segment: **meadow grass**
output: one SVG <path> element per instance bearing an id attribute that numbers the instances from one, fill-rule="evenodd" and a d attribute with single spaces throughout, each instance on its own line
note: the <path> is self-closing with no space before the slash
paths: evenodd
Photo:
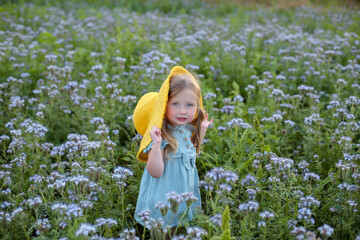
<path id="1" fill-rule="evenodd" d="M 156 219 L 148 219 L 145 212 L 143 218 L 152 230 L 146 230 L 134 221 L 134 214 L 141 178 L 145 164 L 135 160 L 141 138 L 136 132 L 132 120 L 132 115 L 137 102 L 144 93 L 157 91 L 173 66 L 180 65 L 195 73 L 201 82 L 204 108 L 215 121 L 204 138 L 202 150 L 196 161 L 201 181 L 202 208 L 193 220 L 178 228 L 174 239 L 329 239 L 360 239 L 359 191 L 360 103 L 360 46 L 360 10 L 337 5 L 254 8 L 247 5 L 198 1 L 103 1 L 101 7 L 98 1 L 38 1 L 0 4 L 0 148 L 0 235 L 4 239 L 134 239 L 163 238 L 168 230 Z"/>

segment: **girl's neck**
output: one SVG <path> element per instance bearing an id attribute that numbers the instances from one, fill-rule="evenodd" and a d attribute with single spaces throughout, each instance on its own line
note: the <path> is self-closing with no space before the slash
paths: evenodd
<path id="1" fill-rule="evenodd" d="M 182 128 L 188 125 L 189 124 L 181 125 L 173 125 L 169 123 L 168 122 L 168 126 L 171 128 Z"/>

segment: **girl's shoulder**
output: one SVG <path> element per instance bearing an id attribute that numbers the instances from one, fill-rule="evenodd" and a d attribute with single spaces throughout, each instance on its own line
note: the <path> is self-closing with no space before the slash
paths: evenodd
<path id="1" fill-rule="evenodd" d="M 195 130 L 196 130 L 194 126 L 190 124 L 185 125 L 185 127 L 191 132 L 195 132 Z"/>

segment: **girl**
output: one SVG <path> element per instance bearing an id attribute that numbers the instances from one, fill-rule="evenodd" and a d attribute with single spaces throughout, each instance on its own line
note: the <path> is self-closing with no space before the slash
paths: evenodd
<path id="1" fill-rule="evenodd" d="M 162 218 L 166 226 L 174 227 L 182 221 L 181 216 L 187 210 L 188 221 L 192 219 L 196 208 L 201 206 L 199 186 L 199 179 L 195 162 L 196 153 L 200 152 L 200 146 L 207 129 L 214 119 L 208 120 L 208 114 L 203 110 L 201 92 L 199 84 L 193 76 L 183 68 L 178 66 L 173 68 L 158 93 L 146 93 L 139 101 L 135 109 L 133 117 L 135 128 L 143 136 L 137 156 L 138 160 L 147 162 L 141 181 L 135 214 L 135 218 L 140 224 L 145 225 L 142 219 L 138 215 L 145 210 L 150 210 L 150 217 L 156 220 Z M 167 209 L 168 201 L 179 204 L 177 208 L 161 213 L 160 209 Z M 192 203 L 188 208 L 186 202 L 190 199 Z M 181 203 L 181 194 L 185 198 Z"/>

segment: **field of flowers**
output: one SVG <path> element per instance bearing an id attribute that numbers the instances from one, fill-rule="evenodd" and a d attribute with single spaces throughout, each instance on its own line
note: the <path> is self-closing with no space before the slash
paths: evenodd
<path id="1" fill-rule="evenodd" d="M 4 4 L 0 6 L 0 239 L 161 239 L 167 229 L 159 220 L 148 218 L 148 213 L 143 211 L 142 218 L 151 230 L 144 229 L 133 217 L 142 174 L 145 164 L 135 160 L 141 137 L 134 129 L 132 116 L 136 103 L 144 93 L 157 90 L 173 66 L 180 65 L 197 74 L 201 82 L 205 108 L 214 121 L 204 140 L 203 149 L 196 161 L 201 182 L 202 208 L 193 220 L 178 228 L 173 239 L 360 239 L 360 97 L 360 11 L 354 8 L 336 7 L 301 7 L 287 10 L 274 8 L 251 9 L 224 4 L 211 6 L 199 1 L 165 1 L 155 10 L 154 1 L 140 7 L 140 0 L 112 5 L 100 6 L 89 2 L 81 4 L 61 1 L 55 6 L 44 5 L 47 1 L 36 4 Z M 176 211 L 176 200 L 191 203 L 189 196 L 178 194 L 169 195 L 169 203 L 158 204 L 159 211 Z"/>

